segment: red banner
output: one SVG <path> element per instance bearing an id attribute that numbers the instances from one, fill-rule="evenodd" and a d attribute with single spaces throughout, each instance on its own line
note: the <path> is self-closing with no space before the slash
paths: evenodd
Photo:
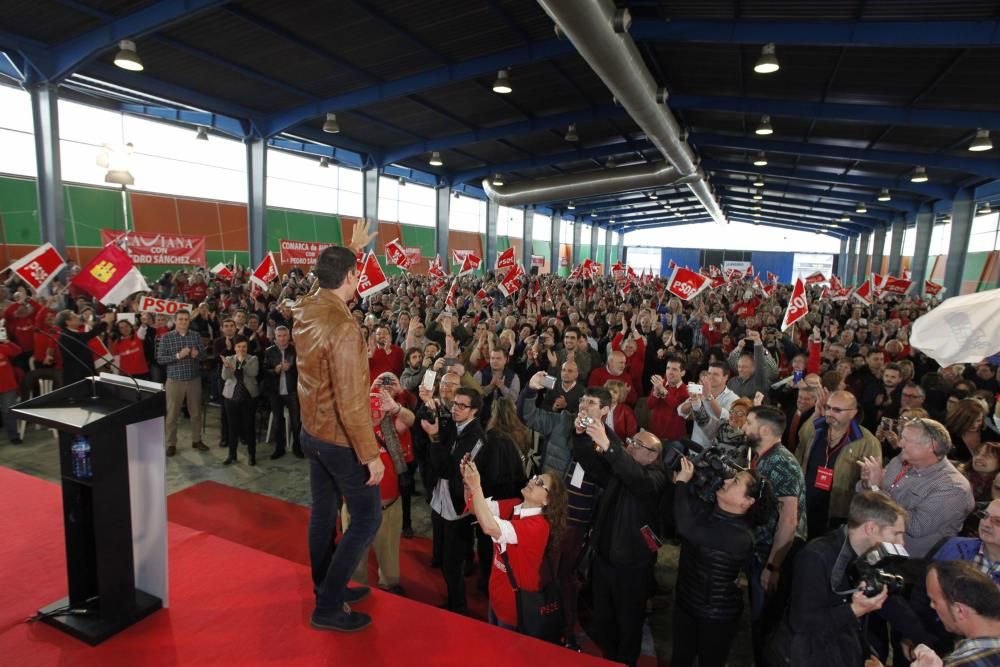
<path id="1" fill-rule="evenodd" d="M 826 281 L 826 279 L 822 272 L 817 271 L 806 277 L 805 282 L 806 285 L 811 285 L 821 283 Z"/>
<path id="2" fill-rule="evenodd" d="M 531 255 L 531 266 L 544 267 L 545 265 L 545 256 Z"/>
<path id="3" fill-rule="evenodd" d="M 709 281 L 707 277 L 688 269 L 680 268 L 676 268 L 673 273 L 666 290 L 686 301 L 691 299 L 703 290 L 708 287 Z"/>
<path id="4" fill-rule="evenodd" d="M 891 276 L 886 276 L 883 282 L 882 289 L 885 293 L 903 295 L 909 290 L 913 281 Z"/>
<path id="5" fill-rule="evenodd" d="M 930 296 L 935 296 L 939 294 L 944 288 L 944 286 L 933 282 L 929 280 L 925 280 L 925 289 L 926 293 Z"/>
<path id="6" fill-rule="evenodd" d="M 139 300 L 137 305 L 139 312 L 150 312 L 156 314 L 174 315 L 180 310 L 187 310 L 193 314 L 196 307 L 195 305 L 171 300 L 157 298 L 149 295 L 144 295 Z"/>
<path id="7" fill-rule="evenodd" d="M 127 252 L 135 264 L 144 265 L 185 265 L 202 266 L 206 265 L 204 236 L 188 236 L 176 234 L 154 234 L 135 232 L 128 232 L 127 237 Z M 117 241 L 126 235 L 124 231 L 101 229 L 102 245 L 107 245 Z"/>
<path id="8" fill-rule="evenodd" d="M 287 240 L 279 240 L 280 263 L 284 265 L 307 266 L 314 266 L 319 256 L 325 248 L 335 244 L 327 243 Z"/>
<path id="9" fill-rule="evenodd" d="M 809 310 L 809 305 L 805 290 L 805 285 L 801 278 L 797 278 L 784 315 L 781 326 L 781 331 L 784 331 L 808 314 Z"/>
<path id="10" fill-rule="evenodd" d="M 50 243 L 45 244 L 13 263 L 10 268 L 36 292 L 48 285 L 65 265 L 65 261 Z"/>

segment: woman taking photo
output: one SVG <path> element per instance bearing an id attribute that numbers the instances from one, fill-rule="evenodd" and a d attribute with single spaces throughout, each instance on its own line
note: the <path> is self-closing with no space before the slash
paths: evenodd
<path id="1" fill-rule="evenodd" d="M 492 571 L 489 582 L 489 622 L 507 629 L 516 630 L 520 626 L 515 595 L 506 571 L 500 567 L 505 555 L 519 590 L 529 592 L 540 591 L 544 585 L 555 578 L 554 565 L 547 557 L 549 543 L 555 544 L 564 525 L 567 509 L 567 491 L 559 478 L 548 473 L 532 477 L 521 491 L 523 501 L 512 499 L 498 501 L 485 499 L 480 483 L 480 475 L 474 462 L 468 460 L 462 464 L 462 473 L 470 505 L 482 530 L 491 537 L 495 545 Z"/>
<path id="2" fill-rule="evenodd" d="M 248 447 L 249 465 L 256 466 L 256 434 L 254 426 L 254 417 L 256 401 L 258 394 L 257 376 L 259 371 L 258 358 L 248 354 L 248 341 L 244 336 L 238 335 L 233 338 L 234 354 L 223 358 L 222 377 L 225 383 L 223 388 L 224 406 L 228 426 L 227 441 L 229 445 L 229 454 L 223 465 L 229 465 L 237 461 L 237 450 L 241 437 Z"/>
<path id="3" fill-rule="evenodd" d="M 763 478 L 755 470 L 744 470 L 726 480 L 717 492 L 714 505 L 692 496 L 687 484 L 694 476 L 694 465 L 686 458 L 681 458 L 681 471 L 674 474 L 675 496 L 674 515 L 678 534 L 682 539 L 679 561 L 673 622 L 674 645 L 670 663 L 672 667 L 689 667 L 697 659 L 699 667 L 724 667 L 739 625 L 743 604 L 743 594 L 736 582 L 754 547 L 752 528 L 767 516 L 773 504 L 771 492 Z"/>

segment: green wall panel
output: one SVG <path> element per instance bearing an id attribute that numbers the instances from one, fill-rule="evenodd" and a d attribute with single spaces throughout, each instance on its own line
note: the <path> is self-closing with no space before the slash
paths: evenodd
<path id="1" fill-rule="evenodd" d="M 990 254 L 989 252 L 980 252 L 976 253 L 971 253 L 967 254 L 962 281 L 972 281 L 979 283 L 985 266 Z"/>
<path id="2" fill-rule="evenodd" d="M 405 247 L 420 247 L 421 251 L 421 256 L 433 260 L 436 254 L 436 231 L 434 228 L 409 225 L 400 225 L 401 233 L 401 241 Z"/>
<path id="3" fill-rule="evenodd" d="M 590 258 L 590 252 L 591 244 L 581 244 L 580 247 L 579 258 L 581 263 L 586 259 Z"/>
<path id="4" fill-rule="evenodd" d="M 64 186 L 64 207 L 66 226 L 66 245 L 93 247 L 99 247 L 103 245 L 100 232 L 102 228 L 118 230 L 124 229 L 124 216 L 120 191 L 78 186 Z M 131 223 L 131 211 L 129 211 L 130 227 L 134 227 Z"/>
<path id="5" fill-rule="evenodd" d="M 0 178 L 0 224 L 2 224 L 3 239 L 9 244 L 37 245 L 41 243 L 40 227 L 38 219 L 36 186 L 34 180 L 7 178 Z"/>
<path id="6" fill-rule="evenodd" d="M 268 208 L 265 214 L 267 233 L 266 246 L 268 250 L 276 252 L 280 250 L 280 240 L 293 240 L 338 243 L 342 243 L 342 236 L 340 220 L 339 216 L 284 209 Z"/>

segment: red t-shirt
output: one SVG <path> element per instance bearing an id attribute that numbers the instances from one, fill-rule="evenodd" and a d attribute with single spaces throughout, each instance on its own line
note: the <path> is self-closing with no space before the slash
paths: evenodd
<path id="1" fill-rule="evenodd" d="M 19 386 L 19 381 L 17 369 L 10 363 L 10 359 L 21 354 L 22 351 L 18 345 L 12 342 L 0 343 L 0 393 L 3 393 L 17 390 Z"/>
<path id="2" fill-rule="evenodd" d="M 134 336 L 113 341 L 110 352 L 119 358 L 118 364 L 121 370 L 132 375 L 141 375 L 149 372 L 148 364 L 145 357 L 143 341 Z"/>
<path id="3" fill-rule="evenodd" d="M 399 377 L 402 373 L 404 366 L 404 352 L 399 346 L 391 345 L 388 354 L 380 348 L 376 349 L 372 357 L 369 358 L 370 377 L 372 382 L 383 372 L 390 372 Z"/>
<path id="4" fill-rule="evenodd" d="M 383 504 L 398 498 L 400 494 L 398 476 L 396 472 L 391 458 L 384 446 L 380 446 L 380 458 L 384 467 L 384 474 L 379 486 L 380 488 L 380 497 Z"/>
<path id="5" fill-rule="evenodd" d="M 200 304 L 204 301 L 207 294 L 207 286 L 202 283 L 191 284 L 187 289 L 186 295 L 188 302 L 194 305 Z"/>
<path id="6" fill-rule="evenodd" d="M 24 305 L 30 307 L 31 311 L 27 316 L 19 317 L 14 315 L 21 304 L 13 303 L 5 310 L 4 315 L 9 338 L 19 346 L 23 352 L 32 352 L 34 345 L 34 331 L 35 321 L 40 305 L 32 299 L 27 299 Z"/>
<path id="7" fill-rule="evenodd" d="M 519 499 L 499 500 L 499 516 L 511 521 L 518 540 L 517 544 L 507 544 L 506 552 L 519 588 L 528 591 L 538 591 L 541 586 L 540 572 L 550 532 L 549 522 L 540 514 L 523 518 L 513 515 L 514 508 L 523 502 Z M 517 614 L 515 597 L 504 564 L 499 545 L 495 544 L 492 571 L 489 583 L 489 602 L 498 620 L 506 625 L 517 626 Z"/>

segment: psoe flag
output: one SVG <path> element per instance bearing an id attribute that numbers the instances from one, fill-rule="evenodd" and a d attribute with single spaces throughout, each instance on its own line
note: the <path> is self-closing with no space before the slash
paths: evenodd
<path id="1" fill-rule="evenodd" d="M 278 278 L 279 274 L 277 264 L 273 257 L 273 253 L 269 252 L 250 276 L 250 282 L 258 286 L 262 291 L 268 289 L 270 282 Z"/>
<path id="2" fill-rule="evenodd" d="M 801 278 L 798 276 L 781 324 L 781 331 L 785 331 L 798 321 L 807 315 L 809 311 L 809 306 L 804 284 Z"/>
<path id="3" fill-rule="evenodd" d="M 910 338 L 911 345 L 929 356 L 943 366 L 959 363 L 974 363 L 996 353 L 1000 348 L 1000 288 L 987 291 L 950 298 L 914 321 Z"/>
<path id="4" fill-rule="evenodd" d="M 709 278 L 698 273 L 685 268 L 676 267 L 668 283 L 667 291 L 677 296 L 686 301 L 691 299 L 709 286 Z"/>
<path id="5" fill-rule="evenodd" d="M 72 281 L 75 285 L 93 296 L 106 305 L 116 305 L 132 294 L 143 291 L 149 291 L 149 287 L 128 254 L 114 243 L 105 247 Z"/>
<path id="6" fill-rule="evenodd" d="M 11 264 L 10 269 L 14 272 L 37 293 L 50 283 L 54 278 L 65 266 L 65 262 L 56 249 L 49 242 L 45 244 Z"/>

